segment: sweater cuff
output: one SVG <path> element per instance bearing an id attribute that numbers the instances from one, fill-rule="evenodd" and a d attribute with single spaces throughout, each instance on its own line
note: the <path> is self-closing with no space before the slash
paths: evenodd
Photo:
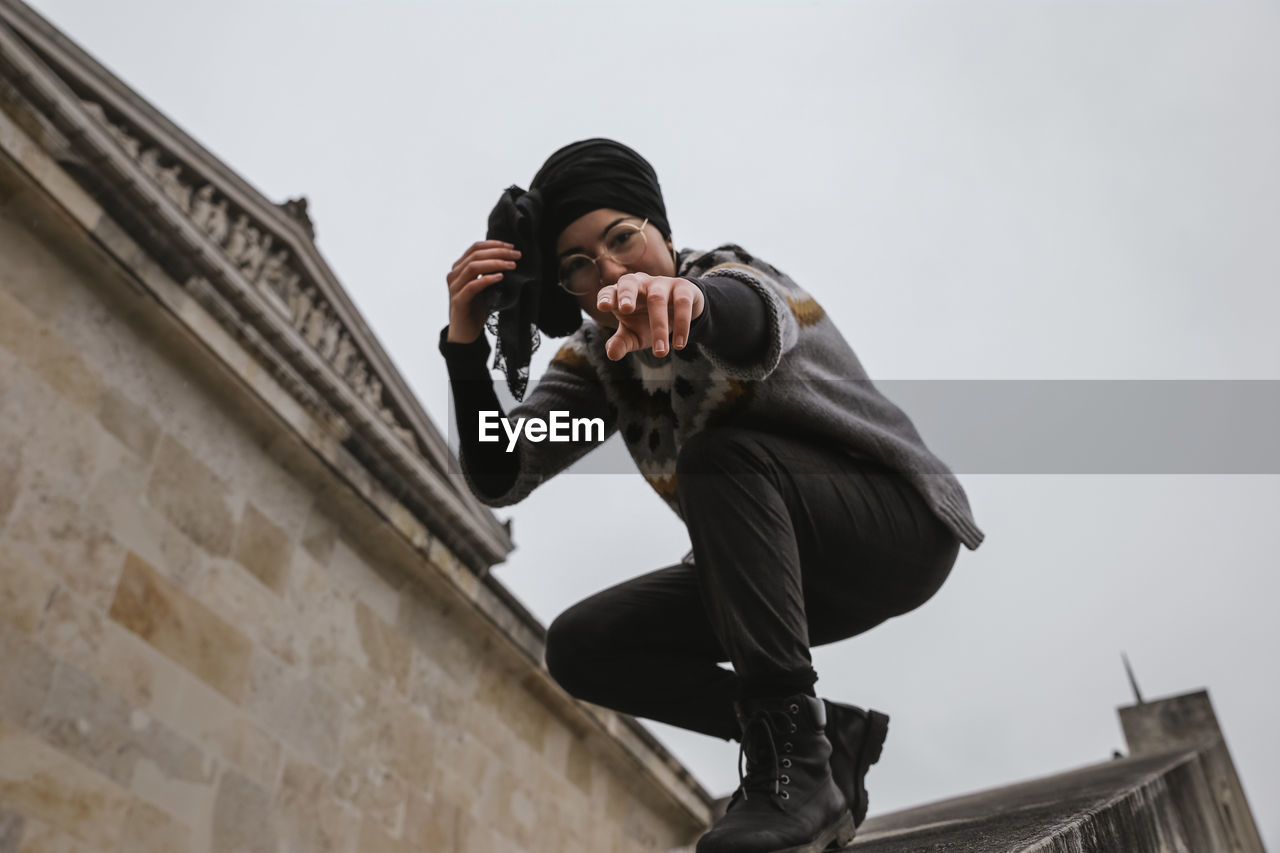
<path id="1" fill-rule="evenodd" d="M 704 293 L 704 311 L 692 321 L 686 347 L 697 344 L 704 349 L 710 350 L 733 362 L 749 362 L 761 357 L 767 348 L 769 335 L 767 309 L 764 300 L 749 286 L 735 279 L 723 277 L 695 278 L 685 277 Z"/>
<path id="2" fill-rule="evenodd" d="M 448 325 L 441 330 L 439 338 L 439 351 L 444 358 L 450 378 L 454 380 L 463 379 L 489 378 L 487 362 L 491 349 L 486 337 L 483 333 L 472 343 L 451 342 L 447 340 Z"/>

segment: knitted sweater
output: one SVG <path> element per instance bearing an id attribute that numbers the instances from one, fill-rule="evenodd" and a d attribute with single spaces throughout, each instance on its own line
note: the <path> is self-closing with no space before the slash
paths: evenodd
<path id="1" fill-rule="evenodd" d="M 704 328 L 713 322 L 710 299 L 691 331 L 689 346 L 660 359 L 647 350 L 631 353 L 615 363 L 606 357 L 604 343 L 612 333 L 588 319 L 561 347 L 538 382 L 507 418 L 548 418 L 551 410 L 568 411 L 573 418 L 601 418 L 606 438 L 619 431 L 640 473 L 679 516 L 681 512 L 676 493 L 676 459 L 687 438 L 712 426 L 731 424 L 789 435 L 802 435 L 898 472 L 919 491 L 930 507 L 968 549 L 976 549 L 983 539 L 958 479 L 928 449 L 907 416 L 876 389 L 849 345 L 818 303 L 783 273 L 732 244 L 707 252 L 681 251 L 676 274 L 706 286 L 723 277 L 752 289 L 763 305 L 766 329 L 761 346 L 751 348 L 747 357 L 734 360 L 723 355 L 728 348 L 712 347 Z M 502 453 L 501 465 L 515 476 L 493 476 L 494 445 L 487 452 L 488 468 L 477 470 L 477 444 L 464 442 L 461 463 L 466 482 L 479 499 L 493 507 L 513 504 L 597 446 L 597 442 L 533 442 L 521 435 L 512 454 Z M 448 361 L 461 430 L 473 438 L 476 394 L 459 394 L 461 384 L 483 385 L 494 409 L 499 409 L 482 360 L 489 350 L 483 337 L 474 344 L 446 344 L 442 332 L 441 349 Z M 724 338 L 723 322 L 716 337 Z"/>

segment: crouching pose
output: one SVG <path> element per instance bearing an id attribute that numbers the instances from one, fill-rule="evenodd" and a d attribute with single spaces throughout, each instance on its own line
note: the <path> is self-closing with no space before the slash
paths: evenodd
<path id="1" fill-rule="evenodd" d="M 449 272 L 450 320 L 440 339 L 455 398 L 463 469 L 472 492 L 492 507 L 513 504 L 618 431 L 641 473 L 686 524 L 693 549 L 681 562 L 623 582 L 570 607 L 548 629 L 546 656 L 551 675 L 571 694 L 599 705 L 740 743 L 746 769 L 722 819 L 699 841 L 699 853 L 817 851 L 847 845 L 867 810 L 865 775 L 882 751 L 888 716 L 816 697 L 810 648 L 859 634 L 930 599 L 948 576 L 962 544 L 972 550 L 983 540 L 959 482 L 926 447 L 907 417 L 873 386 L 852 350 L 816 299 L 777 269 L 733 244 L 707 251 L 675 250 L 659 184 L 651 166 L 633 150 L 611 140 L 591 139 L 566 146 L 549 157 L 526 192 L 515 186 L 503 193 L 490 218 L 488 238 L 469 247 Z M 501 410 L 488 371 L 486 321 L 496 340 L 497 362 L 521 404 L 504 417 L 551 420 L 555 411 L 601 426 L 555 442 L 526 432 L 482 442 L 479 413 Z M 541 334 L 568 338 L 526 397 L 529 360 Z M 822 287 L 848 286 L 835 270 Z"/>

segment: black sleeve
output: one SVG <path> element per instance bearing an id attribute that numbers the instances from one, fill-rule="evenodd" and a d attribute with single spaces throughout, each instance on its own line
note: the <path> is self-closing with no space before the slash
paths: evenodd
<path id="1" fill-rule="evenodd" d="M 481 410 L 498 411 L 501 417 L 505 416 L 497 397 L 486 365 L 490 348 L 483 333 L 472 344 L 447 341 L 448 326 L 441 331 L 439 349 L 445 359 L 453 397 L 459 440 L 459 452 L 464 458 L 472 480 L 481 491 L 490 496 L 499 496 L 509 491 L 518 477 L 520 465 L 518 453 L 506 453 L 502 442 L 481 443 L 478 437 L 478 415 Z"/>
<path id="2" fill-rule="evenodd" d="M 702 290 L 704 297 L 704 310 L 691 324 L 688 345 L 696 344 L 730 361 L 749 362 L 759 357 L 767 347 L 768 326 L 766 305 L 760 295 L 746 284 L 736 279 L 722 276 L 714 276 L 706 278 L 686 278 Z"/>

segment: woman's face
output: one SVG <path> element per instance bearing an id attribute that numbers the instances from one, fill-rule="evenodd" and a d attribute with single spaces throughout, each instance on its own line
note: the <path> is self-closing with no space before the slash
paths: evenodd
<path id="1" fill-rule="evenodd" d="M 643 256 L 624 267 L 612 258 L 601 256 L 605 249 L 605 237 L 620 221 L 638 226 L 644 218 L 613 209 L 601 208 L 581 216 L 562 231 L 557 241 L 556 252 L 558 259 L 571 254 L 583 254 L 595 258 L 600 271 L 601 286 L 614 284 L 625 274 L 638 272 L 656 276 L 674 276 L 676 271 L 671 240 L 664 238 L 655 225 L 648 223 L 644 229 L 647 244 Z M 600 325 L 616 329 L 617 323 L 612 313 L 596 308 L 596 292 L 576 296 L 581 308 Z"/>

